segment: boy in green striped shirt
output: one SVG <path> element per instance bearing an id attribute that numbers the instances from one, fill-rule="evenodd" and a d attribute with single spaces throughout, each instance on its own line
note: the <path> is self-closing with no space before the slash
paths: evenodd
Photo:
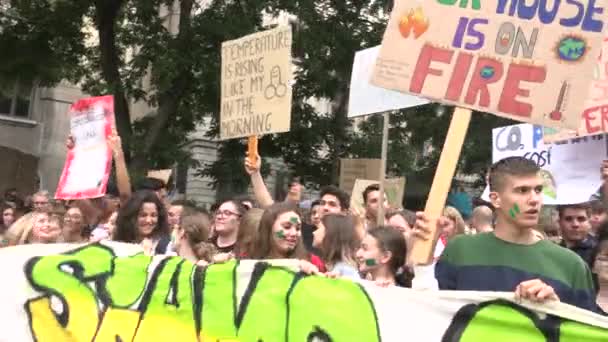
<path id="1" fill-rule="evenodd" d="M 496 209 L 496 224 L 493 232 L 479 234 L 472 236 L 460 236 L 450 241 L 436 265 L 435 273 L 440 289 L 453 290 L 486 291 L 514 291 L 516 296 L 538 302 L 557 300 L 588 310 L 599 311 L 595 301 L 595 294 L 590 270 L 581 258 L 571 251 L 546 240 L 542 240 L 532 231 L 538 224 L 543 198 L 543 180 L 539 174 L 540 169 L 535 163 L 522 157 L 510 157 L 495 163 L 491 168 L 489 177 L 491 202 Z M 418 238 L 429 239 L 428 221 L 423 213 L 418 213 L 418 218 L 414 231 Z M 438 225 L 440 229 L 445 224 L 444 219 L 440 219 Z"/>

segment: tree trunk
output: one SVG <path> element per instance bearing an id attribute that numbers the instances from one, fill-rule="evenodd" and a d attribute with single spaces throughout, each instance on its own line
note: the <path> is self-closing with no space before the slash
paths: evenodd
<path id="1" fill-rule="evenodd" d="M 99 36 L 99 40 L 102 75 L 110 90 L 114 97 L 115 115 L 117 129 L 122 141 L 125 158 L 127 162 L 130 160 L 130 149 L 129 149 L 132 133 L 130 114 L 127 98 L 119 72 L 120 62 L 119 52 L 116 45 L 115 36 L 115 26 L 117 22 L 118 15 L 123 4 L 123 0 L 99 0 L 95 2 L 95 21 Z"/>
<path id="2" fill-rule="evenodd" d="M 153 121 L 144 138 L 143 150 L 133 158 L 132 168 L 136 170 L 143 170 L 146 166 L 146 159 L 151 150 L 157 143 L 161 132 L 166 127 L 170 117 L 174 115 L 178 111 L 181 100 L 187 88 L 192 76 L 189 65 L 182 65 L 171 87 L 163 91 L 159 96 L 159 107 L 156 113 Z M 175 42 L 171 48 L 186 53 L 189 51 L 188 47 L 192 40 L 192 34 L 191 19 L 193 4 L 193 0 L 180 0 L 179 29 Z"/>
<path id="3" fill-rule="evenodd" d="M 332 111 L 334 115 L 334 146 L 332 150 L 332 163 L 333 165 L 331 175 L 331 184 L 338 184 L 339 180 L 340 157 L 344 154 L 345 145 L 347 142 L 347 133 L 348 119 L 346 113 L 346 107 L 348 99 L 347 91 L 347 87 L 341 87 L 336 93 L 332 107 Z"/>

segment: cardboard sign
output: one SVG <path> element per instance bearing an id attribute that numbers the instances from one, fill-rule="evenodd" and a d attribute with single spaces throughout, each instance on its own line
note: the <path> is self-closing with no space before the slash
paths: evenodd
<path id="1" fill-rule="evenodd" d="M 358 51 L 355 55 L 351 78 L 348 113 L 348 117 L 353 117 L 412 107 L 428 103 L 427 99 L 390 90 L 374 86 L 369 82 L 380 50 L 380 46 Z"/>
<path id="2" fill-rule="evenodd" d="M 70 130 L 75 146 L 69 150 L 55 196 L 56 199 L 69 200 L 95 198 L 105 195 L 107 185 L 112 165 L 112 152 L 107 142 L 107 138 L 111 135 L 114 122 L 114 107 L 113 96 L 103 96 L 83 99 L 78 101 L 71 106 L 69 111 L 70 119 Z"/>
<path id="3" fill-rule="evenodd" d="M 64 245 L 27 245 L 0 249 L 0 270 L 10 285 L 0 290 L 0 319 L 5 323 L 0 331 L 1 341 L 192 341 L 346 341 L 385 342 L 402 341 L 406 335 L 408 341 L 545 341 L 549 335 L 552 341 L 608 341 L 608 320 L 604 317 L 563 304 L 537 305 L 530 303 L 515 304 L 512 293 L 420 291 L 394 287 L 384 288 L 367 281 L 357 283 L 347 280 L 301 275 L 291 269 L 253 260 L 216 264 L 203 269 L 179 257 L 158 256 L 153 258 L 134 253 L 124 254 L 113 244 L 92 244 L 77 249 Z M 76 266 L 82 272 L 73 272 Z"/>
<path id="4" fill-rule="evenodd" d="M 607 138 L 603 135 L 575 139 L 547 146 L 543 141 L 543 127 L 527 124 L 521 124 L 493 129 L 493 150 L 492 155 L 493 163 L 510 156 L 522 156 L 535 162 L 543 171 L 546 181 L 544 193 L 544 203 L 550 205 L 586 203 L 602 184 L 600 169 L 603 160 L 608 157 Z M 488 190 L 485 193 L 487 197 Z"/>
<path id="5" fill-rule="evenodd" d="M 403 198 L 405 191 L 405 178 L 401 177 L 401 178 L 386 179 L 384 182 L 384 188 L 390 208 L 397 209 L 401 209 Z M 378 184 L 378 181 L 371 180 L 357 179 L 353 188 L 350 205 L 353 208 L 358 212 L 365 212 L 365 205 L 363 199 L 363 192 L 369 185 Z"/>
<path id="6" fill-rule="evenodd" d="M 249 35 L 239 39 L 222 43 L 221 111 L 220 136 L 222 140 L 272 133 L 276 133 L 289 131 L 291 114 L 292 92 L 291 82 L 292 78 L 291 48 L 292 44 L 292 36 L 291 27 L 283 26 L 274 29 Z"/>
<path id="7" fill-rule="evenodd" d="M 380 177 L 381 159 L 340 159 L 340 170 L 339 187 L 347 193 L 351 193 L 356 180 L 359 179 L 368 179 L 378 181 Z"/>
<path id="8" fill-rule="evenodd" d="M 441 102 L 492 113 L 519 121 L 535 123 L 550 127 L 577 129 L 580 123 L 580 114 L 585 107 L 586 93 L 590 87 L 595 63 L 601 49 L 602 33 L 608 12 L 605 1 L 543 1 L 505 0 L 493 1 L 465 0 L 461 1 L 451 0 L 424 1 L 403 0 L 395 2 L 371 83 L 384 88 L 428 97 Z"/>
<path id="9" fill-rule="evenodd" d="M 171 169 L 167 169 L 165 170 L 152 170 L 148 171 L 147 176 L 148 178 L 152 178 L 157 179 L 163 181 L 165 185 L 167 185 L 171 176 L 173 171 Z"/>
<path id="10" fill-rule="evenodd" d="M 577 131 L 567 130 L 559 130 L 551 128 L 545 128 L 544 133 L 544 138 L 545 144 L 577 137 L 582 137 L 601 133 L 608 132 L 608 38 L 604 38 L 602 46 L 602 50 L 595 66 L 590 89 L 585 107 L 581 115 L 580 127 Z"/>

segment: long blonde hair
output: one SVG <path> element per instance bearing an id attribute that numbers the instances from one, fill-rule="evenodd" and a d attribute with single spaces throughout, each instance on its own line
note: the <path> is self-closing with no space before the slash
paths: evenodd
<path id="1" fill-rule="evenodd" d="M 37 215 L 33 212 L 24 215 L 12 224 L 9 228 L 6 233 L 6 239 L 8 239 L 9 245 L 20 245 L 28 243 L 34 223 Z"/>

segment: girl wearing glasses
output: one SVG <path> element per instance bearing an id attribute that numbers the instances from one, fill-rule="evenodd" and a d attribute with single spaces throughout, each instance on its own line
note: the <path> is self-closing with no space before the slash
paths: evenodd
<path id="1" fill-rule="evenodd" d="M 262 216 L 259 227 L 259 231 L 254 249 L 251 254 L 251 259 L 296 259 L 300 260 L 300 268 L 306 273 L 313 273 L 326 272 L 325 267 L 320 258 L 307 252 L 303 245 L 301 234 L 301 229 L 302 221 L 296 207 L 292 203 L 285 202 L 283 203 L 276 203 L 267 208 Z"/>
<path id="2" fill-rule="evenodd" d="M 233 252 L 237 241 L 238 230 L 241 218 L 245 213 L 246 211 L 245 207 L 236 201 L 232 200 L 222 202 L 215 214 L 214 221 L 214 235 L 210 242 L 217 248 L 218 253 L 225 254 L 229 254 Z"/>
<path id="3" fill-rule="evenodd" d="M 170 240 L 170 232 L 165 208 L 162 202 L 154 192 L 148 191 L 141 191 L 134 194 L 120 209 L 118 214 L 116 230 L 114 236 L 115 241 L 130 243 L 139 243 L 143 245 L 146 254 L 166 254 Z"/>

